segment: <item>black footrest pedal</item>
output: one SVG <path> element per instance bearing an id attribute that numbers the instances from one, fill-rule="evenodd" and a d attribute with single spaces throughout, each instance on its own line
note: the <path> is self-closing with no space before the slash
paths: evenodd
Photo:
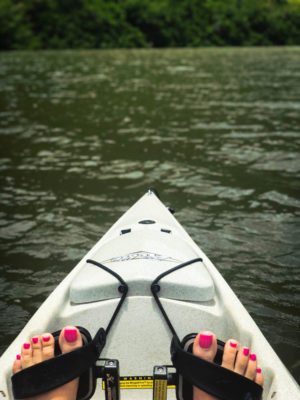
<path id="1" fill-rule="evenodd" d="M 117 360 L 106 360 L 104 366 L 103 376 L 103 380 L 105 388 L 105 400 L 120 400 L 120 388 L 119 365 L 119 361 Z"/>

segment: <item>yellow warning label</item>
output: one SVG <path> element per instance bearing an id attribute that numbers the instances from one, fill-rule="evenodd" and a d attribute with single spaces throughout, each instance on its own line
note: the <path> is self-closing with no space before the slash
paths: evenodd
<path id="1" fill-rule="evenodd" d="M 153 377 L 151 376 L 123 376 L 125 377 L 120 377 L 120 389 L 153 389 Z M 175 388 L 175 385 L 168 385 L 167 387 L 168 389 L 173 388 Z M 105 390 L 105 383 L 103 379 L 102 384 L 102 389 Z M 165 382 L 167 381 L 163 381 L 161 382 Z"/>
<path id="2" fill-rule="evenodd" d="M 167 398 L 167 380 L 160 379 L 155 381 L 154 390 L 154 397 L 153 395 L 154 400 L 166 400 Z"/>

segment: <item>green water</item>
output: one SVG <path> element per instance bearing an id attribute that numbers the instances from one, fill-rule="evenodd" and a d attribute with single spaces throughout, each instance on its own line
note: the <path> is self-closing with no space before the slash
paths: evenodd
<path id="1" fill-rule="evenodd" d="M 300 310 L 299 235 L 300 198 L 299 194 L 300 48 L 256 48 L 250 49 L 160 50 L 117 51 L 14 52 L 0 54 L 0 136 L 1 200 L 0 220 L 1 253 L 0 276 L 0 348 L 2 353 L 45 298 L 121 214 L 152 185 L 157 187 L 164 202 L 175 207 L 177 218 L 215 264 L 244 304 L 292 374 L 300 381 L 299 346 Z"/>

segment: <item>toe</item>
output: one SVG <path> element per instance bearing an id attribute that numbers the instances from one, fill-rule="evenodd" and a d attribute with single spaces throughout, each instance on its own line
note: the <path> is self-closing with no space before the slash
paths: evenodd
<path id="1" fill-rule="evenodd" d="M 19 353 L 16 357 L 16 358 L 13 364 L 12 373 L 14 374 L 22 370 L 21 360 L 21 356 Z"/>
<path id="2" fill-rule="evenodd" d="M 236 359 L 234 370 L 234 372 L 244 375 L 246 368 L 248 364 L 249 356 L 250 352 L 249 348 L 245 347 L 241 347 L 238 352 Z"/>
<path id="3" fill-rule="evenodd" d="M 217 351 L 217 342 L 216 337 L 212 332 L 208 331 L 204 331 L 199 333 L 195 339 L 193 346 L 193 354 L 203 358 L 208 361 L 213 361 Z"/>
<path id="4" fill-rule="evenodd" d="M 37 336 L 35 336 L 31 339 L 31 343 L 33 355 L 33 363 L 35 364 L 40 362 L 43 361 L 42 350 L 42 346 L 41 337 Z"/>
<path id="5" fill-rule="evenodd" d="M 256 373 L 255 379 L 254 381 L 261 386 L 263 386 L 264 382 L 264 378 L 260 368 L 257 368 Z"/>
<path id="6" fill-rule="evenodd" d="M 250 354 L 248 363 L 246 368 L 245 377 L 249 379 L 254 380 L 256 376 L 257 370 L 257 366 L 256 355 L 254 354 Z"/>
<path id="7" fill-rule="evenodd" d="M 81 335 L 79 331 L 76 327 L 72 326 L 67 326 L 61 331 L 59 339 L 59 343 L 62 353 L 65 353 L 76 349 L 77 348 L 82 346 L 82 339 Z"/>
<path id="8" fill-rule="evenodd" d="M 54 348 L 55 342 L 53 336 L 49 333 L 44 333 L 41 338 L 41 341 L 40 341 L 42 348 L 42 360 L 44 361 L 54 357 Z"/>
<path id="9" fill-rule="evenodd" d="M 33 363 L 32 352 L 32 347 L 30 342 L 25 342 L 27 343 L 24 343 L 21 349 L 21 363 L 22 369 L 28 368 L 29 367 L 34 364 Z"/>
<path id="10" fill-rule="evenodd" d="M 238 342 L 234 339 L 229 339 L 226 343 L 224 347 L 224 350 L 222 362 L 222 366 L 233 371 L 238 347 Z"/>
<path id="11" fill-rule="evenodd" d="M 204 331 L 199 333 L 196 337 L 194 341 L 193 348 L 193 354 L 202 358 L 208 361 L 213 362 L 217 351 L 217 343 L 216 336 L 212 332 L 208 331 Z M 205 399 L 210 400 L 214 400 L 211 396 L 194 386 L 193 391 L 193 399 L 198 400 L 203 400 Z"/>

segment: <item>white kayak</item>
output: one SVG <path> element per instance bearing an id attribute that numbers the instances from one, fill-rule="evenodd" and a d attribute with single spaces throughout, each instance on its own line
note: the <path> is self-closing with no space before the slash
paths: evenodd
<path id="1" fill-rule="evenodd" d="M 11 384 L 11 366 L 23 343 L 34 335 L 46 332 L 54 332 L 68 324 L 85 327 L 93 337 L 100 327 L 107 327 L 122 295 L 119 289 L 120 283 L 116 277 L 96 264 L 103 265 L 123 279 L 128 284 L 128 292 L 116 317 L 110 327 L 105 346 L 100 357 L 119 360 L 121 387 L 121 400 L 149 400 L 153 398 L 153 366 L 158 365 L 170 365 L 170 345 L 172 333 L 150 290 L 152 282 L 161 274 L 187 261 L 195 260 L 188 265 L 162 277 L 159 283 L 160 288 L 159 297 L 161 304 L 180 339 L 193 332 L 204 330 L 212 330 L 223 341 L 233 337 L 256 353 L 265 378 L 263 400 L 295 400 L 300 399 L 299 387 L 283 364 L 246 310 L 212 263 L 153 192 L 150 190 L 125 213 L 94 246 L 57 287 L 40 307 L 0 359 L 0 399 L 13 399 Z M 105 399 L 105 391 L 101 379 L 98 379 L 96 389 L 91 399 Z M 176 392 L 171 384 L 167 391 L 167 399 L 176 399 Z"/>

